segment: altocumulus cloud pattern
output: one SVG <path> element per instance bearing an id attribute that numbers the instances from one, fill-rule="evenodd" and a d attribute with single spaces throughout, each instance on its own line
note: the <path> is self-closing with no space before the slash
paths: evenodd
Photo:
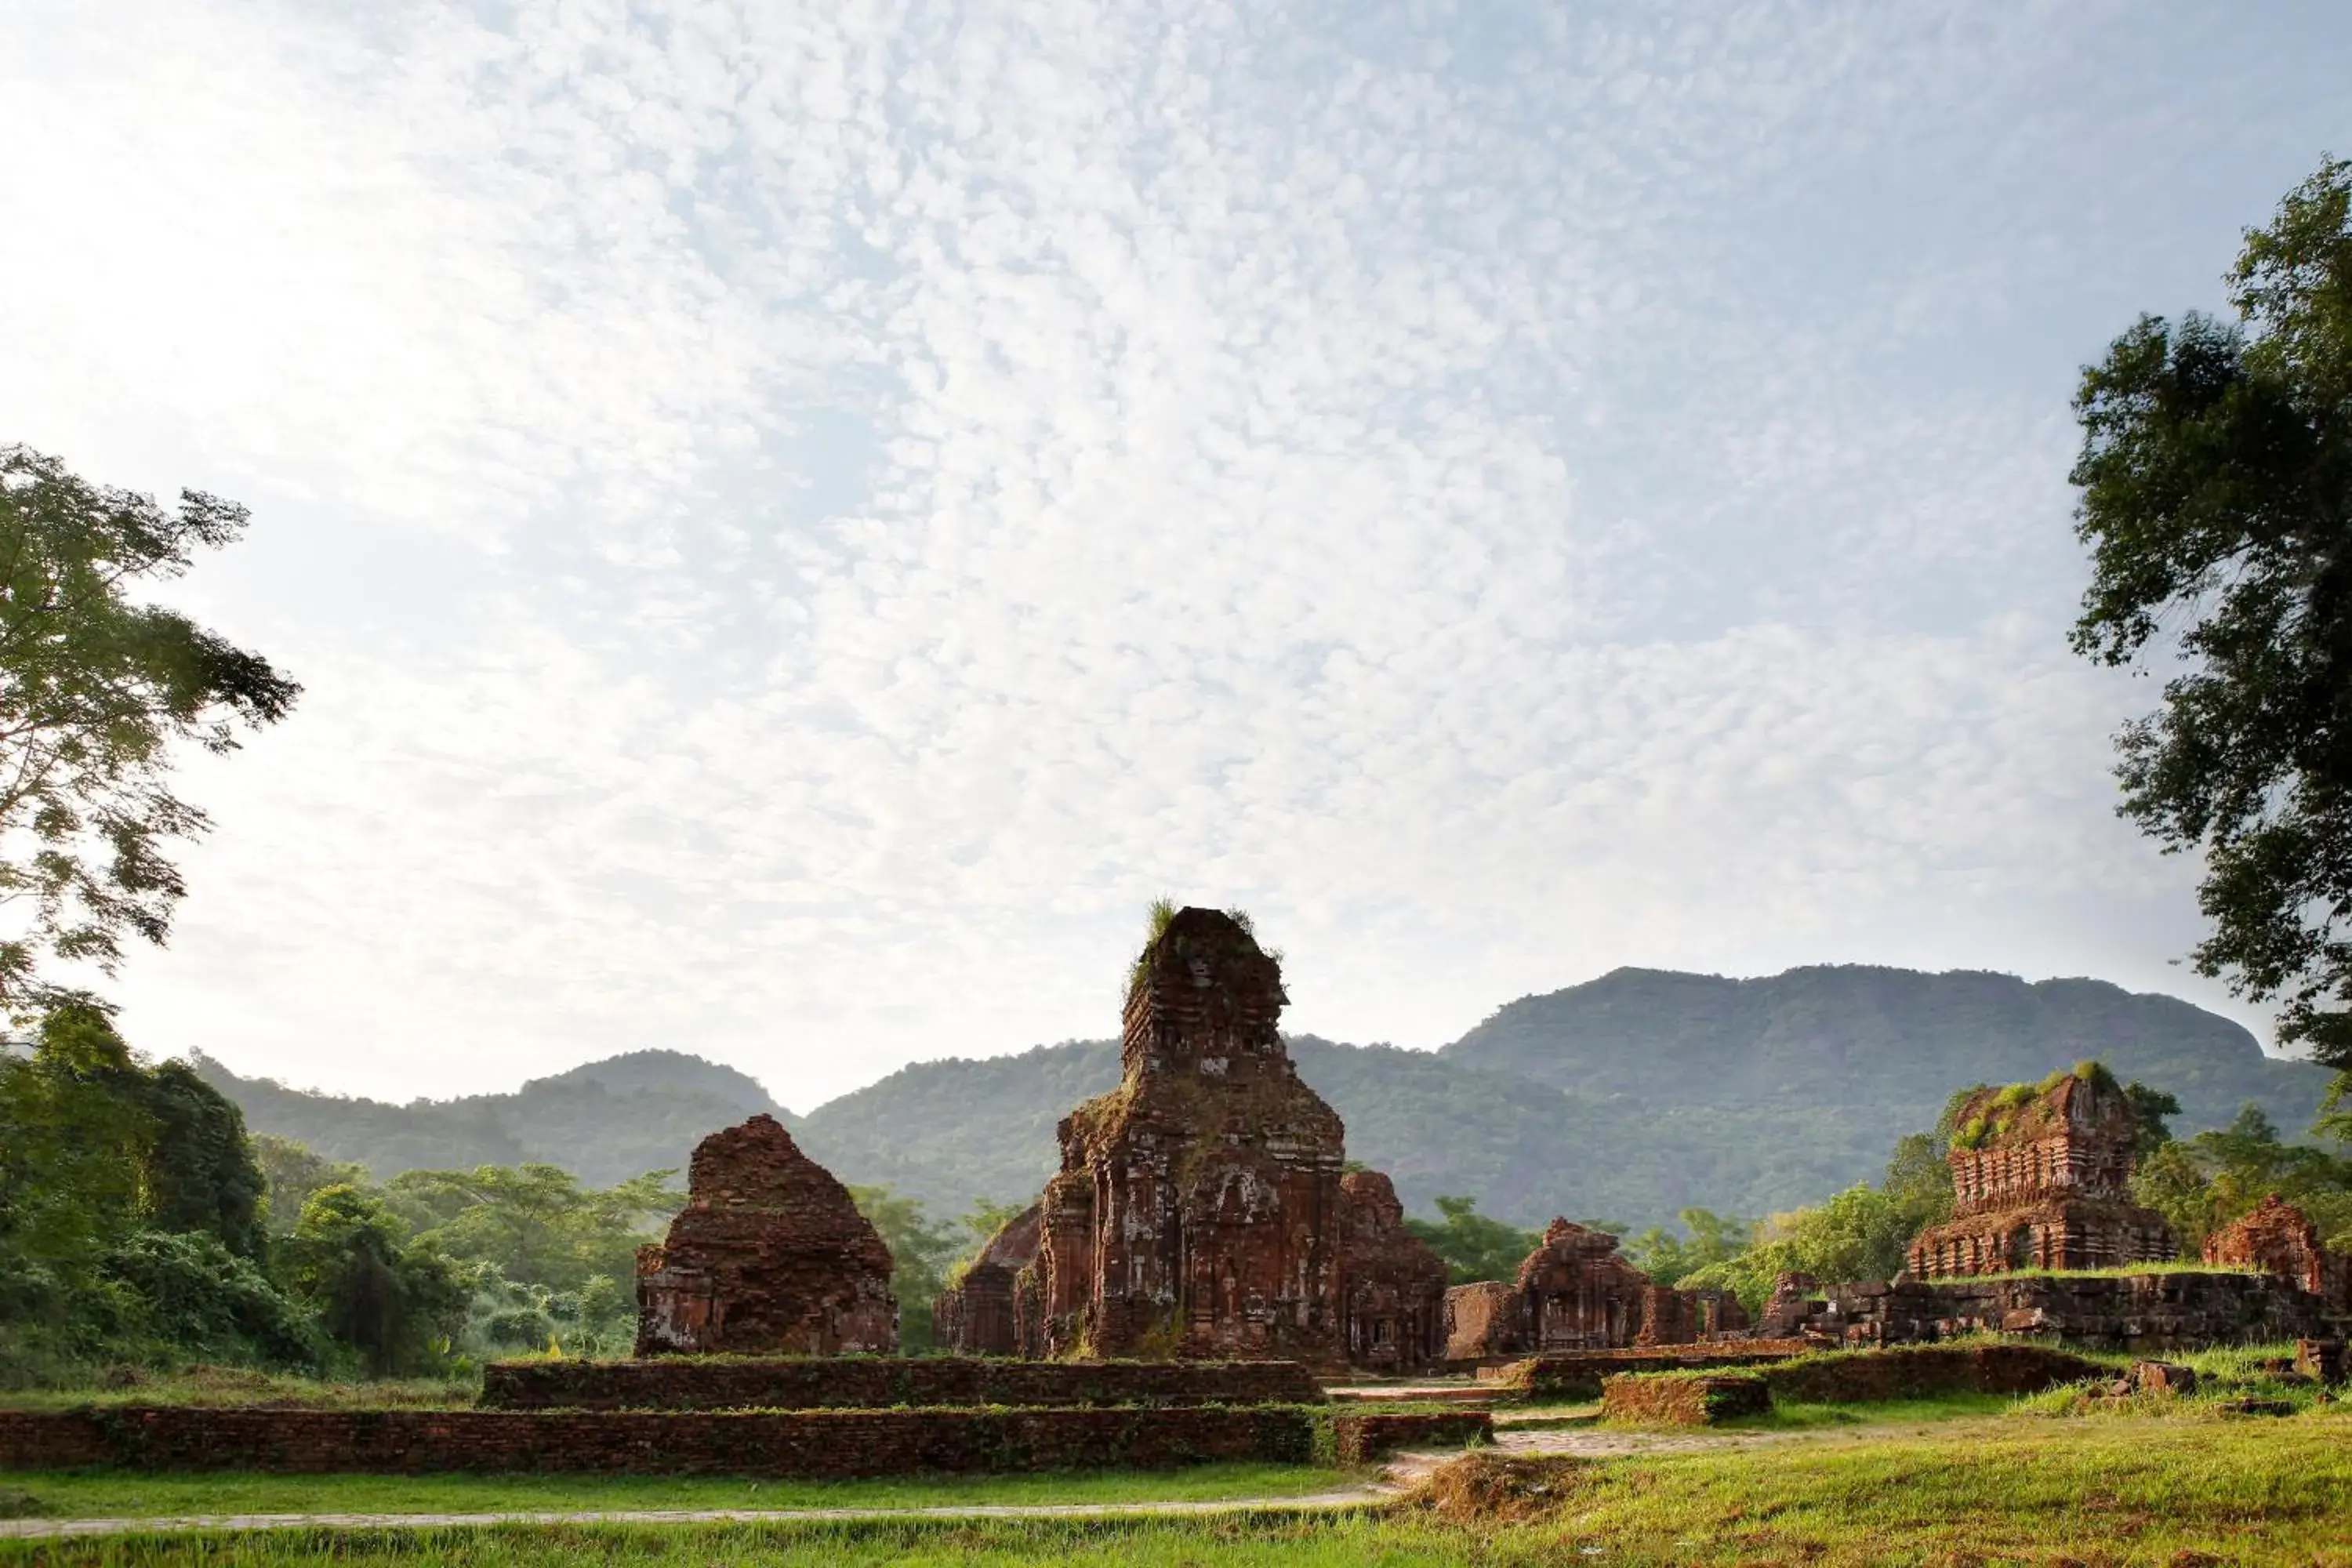
<path id="1" fill-rule="evenodd" d="M 2081 568 L 2068 526 L 2072 378 L 2138 310 L 2214 307 L 2238 237 L 2336 141 L 2352 38 L 2324 6 L 1726 5 L 716 5 L 527 0 L 498 6 L 28 0 L 1 36 L 0 428 L 112 483 L 219 489 L 256 509 L 252 539 L 184 584 L 187 600 L 306 680 L 296 721 L 188 782 L 216 817 L 173 948 L 136 959 L 121 988 L 142 1043 L 356 1090 L 488 1088 L 603 1050 L 666 1044 L 737 1061 L 801 1109 L 912 1058 L 1110 1032 L 1121 965 L 1154 893 L 1248 907 L 1288 953 L 1297 1027 L 1435 1045 L 1505 1000 L 1627 963 L 1748 972 L 1843 959 L 2085 973 L 2180 990 L 2193 878 L 2112 820 L 2105 736 L 2152 689 L 2078 667 L 2063 640 Z"/>

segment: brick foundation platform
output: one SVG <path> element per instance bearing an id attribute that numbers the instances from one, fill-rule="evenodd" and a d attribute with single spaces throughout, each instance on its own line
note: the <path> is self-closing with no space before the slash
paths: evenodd
<path id="1" fill-rule="evenodd" d="M 969 1357 L 824 1358 L 760 1360 L 671 1358 L 616 1363 L 566 1361 L 496 1363 L 485 1369 L 481 1405 L 509 1410 L 886 1409 L 892 1406 L 1024 1406 L 1315 1404 L 1325 1398 L 1318 1383 L 1297 1362 L 1161 1363 L 1028 1363 Z"/>

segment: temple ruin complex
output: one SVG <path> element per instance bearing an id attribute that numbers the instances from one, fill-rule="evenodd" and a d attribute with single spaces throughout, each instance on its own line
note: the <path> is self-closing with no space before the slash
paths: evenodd
<path id="1" fill-rule="evenodd" d="M 1563 1352 L 1688 1344 L 1748 1331 L 1750 1321 L 1735 1297 L 1719 1290 L 1680 1290 L 1659 1285 L 1619 1253 L 1616 1236 L 1555 1217 L 1510 1284 L 1492 1280 L 1457 1287 L 1447 1293 L 1448 1360 L 1458 1362 Z"/>
<path id="2" fill-rule="evenodd" d="M 2128 1097 L 2102 1068 L 2087 1065 L 2043 1084 L 1979 1091 L 1961 1108 L 1948 1160 L 1954 1188 L 1953 1218 L 1922 1232 L 1908 1251 L 1908 1273 L 1920 1279 L 1959 1278 L 2027 1268 L 2084 1270 L 2171 1260 L 2178 1245 L 2164 1218 L 2130 1199 L 2137 1126 Z"/>
<path id="3" fill-rule="evenodd" d="M 762 1113 L 702 1140 L 690 1159 L 688 1202 L 661 1242 L 640 1247 L 637 1261 L 639 1321 L 635 1354 L 712 1353 L 772 1355 L 895 1352 L 898 1341 L 897 1303 L 889 1289 L 894 1262 L 886 1245 L 839 1182 L 799 1150 L 786 1129 Z"/>

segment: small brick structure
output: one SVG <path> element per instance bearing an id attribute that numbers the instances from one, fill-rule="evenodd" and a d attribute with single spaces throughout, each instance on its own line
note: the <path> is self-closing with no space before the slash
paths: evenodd
<path id="1" fill-rule="evenodd" d="M 1613 1424 L 1706 1426 L 1770 1412 L 1772 1396 L 1763 1378 L 1756 1373 L 1729 1372 L 1677 1372 L 1656 1373 L 1626 1373 L 1609 1376 L 1602 1385 L 1602 1421 Z"/>
<path id="2" fill-rule="evenodd" d="M 1317 1414 L 1294 1406 L 1222 1406 L 1166 1409 L 922 1410 L 716 1413 L 329 1410 L 155 1406 L 50 1412 L 0 1411 L 0 1471 L 113 1466 L 147 1470 L 247 1470 L 268 1473 L 558 1473 L 841 1478 L 921 1473 L 1167 1467 L 1210 1461 L 1308 1464 L 1315 1455 Z"/>
<path id="3" fill-rule="evenodd" d="M 1462 1447 L 1493 1440 L 1492 1416 L 1486 1412 L 1397 1412 L 1337 1415 L 1331 1419 L 1336 1456 L 1343 1465 L 1360 1465 L 1400 1450 Z"/>
<path id="4" fill-rule="evenodd" d="M 1176 1363 L 1045 1363 L 940 1356 L 899 1358 L 835 1357 L 782 1360 L 675 1358 L 632 1362 L 531 1361 L 495 1363 L 485 1368 L 481 1405 L 503 1409 L 856 1409 L 992 1405 L 1033 1407 L 1322 1403 L 1326 1395 L 1314 1377 L 1297 1362 Z"/>
<path id="5" fill-rule="evenodd" d="M 934 1336 L 940 1347 L 959 1354 L 1036 1357 L 1042 1354 L 1034 1266 L 1042 1237 L 1042 1211 L 1034 1204 L 1002 1226 L 934 1303 Z"/>
<path id="6" fill-rule="evenodd" d="M 2024 1342 L 1912 1346 L 1885 1350 L 1823 1353 L 1766 1368 L 1759 1373 L 1778 1399 L 1825 1404 L 1866 1403 L 1969 1392 L 2010 1395 L 2038 1393 L 2061 1384 L 2112 1375 L 2106 1366 L 2069 1352 Z"/>
<path id="7" fill-rule="evenodd" d="M 1403 1208 L 1387 1174 L 1360 1169 L 1343 1175 L 1340 1246 L 1348 1363 L 1355 1370 L 1378 1373 L 1409 1373 L 1425 1371 L 1445 1359 L 1447 1268 L 1429 1247 L 1405 1228 Z"/>
<path id="8" fill-rule="evenodd" d="M 1969 1334 L 1993 1332 L 2056 1340 L 2090 1349 L 2138 1354 L 2328 1336 L 2343 1320 L 2327 1312 L 2321 1300 L 2282 1279 L 2256 1273 L 2168 1271 L 2158 1273 L 2087 1276 L 2000 1275 L 1928 1281 L 1898 1277 L 1894 1282 L 1828 1286 L 1798 1325 L 1801 1333 L 1827 1343 L 1858 1347 L 1933 1342 Z"/>
<path id="9" fill-rule="evenodd" d="M 2341 1339 L 2306 1339 L 2297 1341 L 2294 1365 L 2296 1372 L 2324 1384 L 2341 1384 L 2347 1380 L 2347 1368 L 2346 1342 Z"/>
<path id="10" fill-rule="evenodd" d="M 1819 1349 L 1803 1340 L 1770 1342 L 1753 1340 L 1678 1349 L 1570 1352 L 1530 1357 L 1500 1369 L 1491 1381 L 1497 1389 L 1537 1399 L 1589 1399 L 1601 1397 L 1604 1380 L 1612 1375 L 1743 1367 L 1792 1359 Z"/>
<path id="11" fill-rule="evenodd" d="M 2131 1388 L 2141 1393 L 2186 1396 L 2194 1393 L 2200 1380 L 2194 1369 L 2180 1364 L 2156 1361 L 2143 1361 L 2134 1364 L 2128 1380 Z"/>
<path id="12" fill-rule="evenodd" d="M 1920 1279 L 1967 1277 L 2025 1268 L 2090 1269 L 2172 1259 L 2178 1244 L 2162 1216 L 2134 1203 L 2129 1191 L 2137 1127 L 2128 1097 L 2105 1070 L 2088 1065 L 2037 1089 L 2023 1085 L 1979 1091 L 1957 1114 L 1958 1134 L 1948 1158 L 1954 1190 L 1953 1217 L 1923 1232 L 1908 1249 L 1907 1272 Z"/>
<path id="13" fill-rule="evenodd" d="M 801 1152 L 787 1131 L 772 1117 L 762 1114 L 704 1139 L 691 1155 L 688 1201 L 661 1242 L 639 1248 L 637 1356 L 682 1353 L 818 1354 L 896 1352 L 898 1310 L 889 1289 L 894 1262 L 887 1247 L 839 1181 Z"/>
<path id="14" fill-rule="evenodd" d="M 1556 1217 L 1508 1285 L 1489 1281 L 1454 1287 L 1446 1293 L 1447 1362 L 1456 1365 L 1536 1353 L 1675 1345 L 1742 1337 L 1751 1331 L 1750 1319 L 1732 1294 L 1718 1290 L 1684 1291 L 1659 1285 L 1619 1254 L 1617 1237 Z"/>
<path id="15" fill-rule="evenodd" d="M 2256 1269 L 2290 1283 L 2319 1300 L 2333 1312 L 2352 1312 L 2352 1260 L 2325 1250 L 2315 1226 L 2303 1211 L 2271 1193 L 2252 1211 L 2210 1236 L 2203 1247 L 2203 1261 L 2216 1267 Z"/>

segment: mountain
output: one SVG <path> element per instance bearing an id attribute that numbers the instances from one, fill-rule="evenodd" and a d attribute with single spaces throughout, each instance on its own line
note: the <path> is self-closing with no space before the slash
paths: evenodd
<path id="1" fill-rule="evenodd" d="M 1752 981 L 1624 968 L 1577 987 L 1514 1002 L 1435 1053 L 1291 1037 L 1297 1069 L 1347 1122 L 1349 1155 L 1391 1173 L 1409 1208 L 1426 1213 L 1438 1194 L 1474 1194 L 1486 1212 L 1532 1226 L 1557 1214 L 1647 1226 L 1693 1205 L 1751 1216 L 1800 1205 L 1879 1173 L 1896 1138 L 1930 1126 L 1952 1091 L 1972 1084 L 2035 1079 L 2089 1056 L 2182 1100 L 2181 1133 L 2223 1124 L 2251 1100 L 2288 1131 L 2308 1122 L 2330 1076 L 2321 1068 L 2268 1058 L 2243 1027 L 2183 1002 L 2093 982 L 1846 966 L 1806 968 Z M 1118 1043 L 1101 1039 L 1036 1047 L 1016 1056 L 917 1063 L 797 1119 L 778 1110 L 755 1079 L 689 1055 L 645 1050 L 530 1082 L 515 1093 L 399 1106 L 303 1093 L 202 1064 L 206 1078 L 245 1107 L 249 1124 L 388 1175 L 406 1167 L 548 1160 L 603 1184 L 646 1169 L 681 1167 L 696 1139 L 760 1110 L 784 1118 L 806 1150 L 846 1182 L 895 1185 L 945 1218 L 979 1198 L 1027 1201 L 1056 1166 L 1055 1122 L 1074 1106 L 1118 1081 Z"/>
<path id="2" fill-rule="evenodd" d="M 290 1138 L 330 1158 L 359 1162 L 381 1179 L 405 1170 L 539 1162 L 562 1165 L 593 1185 L 607 1185 L 652 1169 L 682 1169 L 699 1138 L 762 1110 L 795 1126 L 756 1080 L 732 1068 L 673 1051 L 644 1049 L 527 1082 L 516 1092 L 397 1104 L 287 1089 L 272 1080 L 240 1079 L 215 1059 L 198 1055 L 193 1063 L 204 1079 L 241 1106 L 250 1131 Z"/>

